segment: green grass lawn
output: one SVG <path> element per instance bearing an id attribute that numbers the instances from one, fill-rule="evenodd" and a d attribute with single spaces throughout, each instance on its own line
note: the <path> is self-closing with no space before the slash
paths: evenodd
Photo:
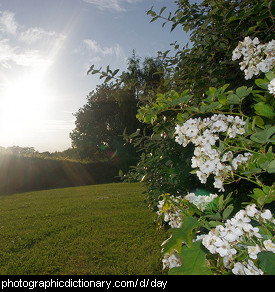
<path id="1" fill-rule="evenodd" d="M 160 245 L 166 238 L 165 232 L 157 229 L 153 221 L 154 214 L 147 207 L 144 202 L 143 187 L 139 184 L 131 184 L 117 183 L 109 184 L 50 190 L 17 194 L 6 196 L 0 196 L 0 275 L 59 275 L 64 274 L 71 275 L 75 274 L 80 275 L 149 275 L 161 273 L 161 262 Z"/>

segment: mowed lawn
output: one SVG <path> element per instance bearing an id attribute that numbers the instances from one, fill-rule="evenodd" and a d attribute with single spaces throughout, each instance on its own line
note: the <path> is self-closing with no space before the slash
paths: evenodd
<path id="1" fill-rule="evenodd" d="M 70 275 L 153 275 L 162 273 L 160 245 L 167 237 L 164 230 L 158 230 L 153 221 L 154 213 L 148 209 L 144 201 L 143 187 L 139 184 L 114 183 L 110 184 L 50 190 L 4 196 L 0 196 L 0 275 L 59 275 L 63 274 Z"/>

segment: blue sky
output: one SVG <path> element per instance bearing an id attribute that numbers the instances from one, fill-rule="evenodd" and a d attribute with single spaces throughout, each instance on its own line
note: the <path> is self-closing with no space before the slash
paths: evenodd
<path id="1" fill-rule="evenodd" d="M 127 60 L 132 54 L 134 48 L 138 57 L 155 56 L 158 51 L 165 51 L 171 48 L 169 44 L 177 41 L 182 45 L 188 42 L 188 36 L 179 28 L 171 33 L 169 26 L 162 28 L 160 20 L 150 24 L 151 17 L 145 14 L 153 5 L 158 12 L 162 6 L 167 6 L 167 11 L 175 11 L 176 7 L 173 0 L 0 0 L 0 146 L 6 147 L 10 146 L 33 147 L 39 151 L 63 151 L 71 146 L 69 134 L 74 127 L 74 113 L 86 103 L 86 96 L 101 82 L 98 77 L 86 74 L 91 65 L 105 68 L 109 64 L 111 69 L 126 69 Z"/>

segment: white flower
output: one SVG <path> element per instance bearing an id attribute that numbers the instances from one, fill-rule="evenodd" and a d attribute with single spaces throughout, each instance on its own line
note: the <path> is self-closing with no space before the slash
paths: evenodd
<path id="1" fill-rule="evenodd" d="M 233 127 L 228 128 L 228 129 L 227 133 L 230 138 L 235 138 L 237 133 L 237 128 L 232 126 Z"/>
<path id="2" fill-rule="evenodd" d="M 271 94 L 275 95 L 275 78 L 273 78 L 268 85 L 268 89 Z"/>
<path id="3" fill-rule="evenodd" d="M 201 166 L 200 169 L 204 174 L 208 175 L 214 171 L 215 169 L 215 163 L 213 161 L 209 160 L 205 161 Z"/>
<path id="4" fill-rule="evenodd" d="M 192 137 L 190 138 L 197 136 L 198 132 L 198 129 L 196 125 L 193 125 L 195 126 L 190 127 L 186 130 L 185 135 L 188 137 Z"/>
<path id="5" fill-rule="evenodd" d="M 175 253 L 174 252 L 171 256 L 168 254 L 165 255 L 163 261 L 162 259 L 163 265 L 163 269 L 167 268 L 171 269 L 175 267 L 180 267 L 181 265 L 181 258 Z"/>
<path id="6" fill-rule="evenodd" d="M 232 160 L 232 165 L 235 170 L 239 167 L 239 165 L 243 164 L 242 163 L 242 157 L 244 157 L 240 154 Z"/>
<path id="7" fill-rule="evenodd" d="M 258 70 L 263 72 L 266 73 L 270 71 L 272 64 L 272 60 L 268 59 L 266 59 L 262 61 L 257 65 L 257 68 Z M 255 75 L 257 75 L 256 73 Z"/>
<path id="8" fill-rule="evenodd" d="M 216 176 L 214 182 L 215 189 L 216 188 L 220 190 L 223 190 L 224 192 L 223 182 L 221 178 Z"/>
<path id="9" fill-rule="evenodd" d="M 266 53 L 270 53 L 275 51 L 275 40 L 273 40 L 269 42 L 266 47 L 265 50 Z"/>
<path id="10" fill-rule="evenodd" d="M 253 262 L 254 261 L 248 260 L 248 263 L 244 262 L 238 262 L 234 264 L 234 268 L 232 269 L 232 273 L 236 275 L 263 275 L 263 271 L 261 269 L 257 268 Z"/>
<path id="11" fill-rule="evenodd" d="M 254 204 L 250 205 L 249 204 L 246 208 L 246 213 L 249 217 L 253 217 L 260 212 L 256 209 L 256 205 Z"/>
<path id="12" fill-rule="evenodd" d="M 207 235 L 204 234 L 200 234 L 202 235 L 197 235 L 197 237 L 196 238 L 192 240 L 192 242 L 196 242 L 201 240 Z"/>
<path id="13" fill-rule="evenodd" d="M 237 134 L 241 135 L 245 134 L 245 129 L 243 128 L 238 128 L 236 131 Z"/>
<path id="14" fill-rule="evenodd" d="M 233 256 L 231 255 L 227 256 L 223 258 L 223 263 L 225 267 L 225 268 L 229 269 L 232 269 L 232 265 L 234 264 Z"/>
<path id="15" fill-rule="evenodd" d="M 198 138 L 203 146 L 208 145 L 215 145 L 216 141 L 217 140 L 219 139 L 218 136 L 213 135 L 209 129 L 205 130 L 202 136 Z"/>
<path id="16" fill-rule="evenodd" d="M 242 227 L 242 228 L 247 234 L 247 236 L 252 237 L 254 236 L 258 238 L 262 238 L 262 237 L 259 233 L 259 229 L 258 227 L 254 227 L 250 224 L 244 224 Z"/>
<path id="17" fill-rule="evenodd" d="M 233 226 L 237 226 L 241 228 L 245 225 L 251 221 L 251 219 L 250 218 L 245 215 L 247 215 L 245 211 L 243 210 L 239 210 L 241 211 L 237 212 L 235 216 L 230 221 Z"/>
<path id="18" fill-rule="evenodd" d="M 219 253 L 221 257 L 229 256 L 237 253 L 237 251 L 233 248 L 231 248 L 231 246 L 227 240 L 222 239 L 218 237 L 215 242 L 214 244 L 216 247 L 216 252 Z"/>
<path id="19" fill-rule="evenodd" d="M 160 202 L 159 200 L 158 208 L 157 215 L 161 216 L 163 213 L 163 221 L 168 223 L 172 228 L 180 228 L 182 224 L 182 217 L 181 213 L 179 209 L 172 205 L 169 207 L 166 206 L 165 210 L 164 212 L 165 200 L 161 200 Z M 176 197 L 176 198 L 173 196 L 169 197 L 174 201 L 177 202 L 183 198 L 179 197 Z"/>
<path id="20" fill-rule="evenodd" d="M 227 130 L 228 126 L 224 121 L 220 120 L 216 121 L 216 122 L 212 124 L 212 130 L 216 132 L 225 132 Z"/>
<path id="21" fill-rule="evenodd" d="M 245 276 L 246 275 L 263 275 L 263 271 L 259 269 L 254 265 L 253 261 L 249 260 L 248 261 L 247 267 L 244 267 Z"/>
<path id="22" fill-rule="evenodd" d="M 248 253 L 250 258 L 255 259 L 253 260 L 257 259 L 257 255 L 260 251 L 261 253 L 261 251 L 258 245 L 254 245 L 256 246 L 247 246 Z"/>
<path id="23" fill-rule="evenodd" d="M 228 220 L 226 224 L 224 229 L 220 231 L 220 236 L 229 242 L 233 242 L 239 239 L 239 238 L 243 233 L 241 229 L 235 226 L 231 225 L 231 221 Z"/>
<path id="24" fill-rule="evenodd" d="M 264 219 L 270 220 L 272 218 L 272 214 L 270 210 L 267 209 L 263 212 L 262 212 L 260 216 Z"/>
<path id="25" fill-rule="evenodd" d="M 244 266 L 241 262 L 236 262 L 238 263 L 234 263 L 234 268 L 232 270 L 233 274 L 238 275 L 245 275 Z"/>
<path id="26" fill-rule="evenodd" d="M 248 160 L 251 156 L 251 154 L 249 153 L 245 153 L 245 155 L 241 154 L 240 154 L 232 160 L 232 165 L 235 170 L 242 164 L 247 162 Z"/>
<path id="27" fill-rule="evenodd" d="M 273 251 L 271 252 L 275 253 L 275 244 L 269 239 L 270 240 L 266 240 L 263 242 L 264 246 L 265 247 L 267 251 Z"/>
<path id="28" fill-rule="evenodd" d="M 191 159 L 192 164 L 191 165 L 192 168 L 196 168 L 200 166 L 203 162 L 203 161 L 202 157 L 199 157 L 193 156 Z"/>
<path id="29" fill-rule="evenodd" d="M 211 230 L 207 235 L 206 234 L 202 241 L 203 245 L 211 252 L 209 253 L 215 254 L 216 252 L 216 247 L 215 243 L 218 238 L 217 230 L 218 226 L 217 225 L 216 229 Z"/>
<path id="30" fill-rule="evenodd" d="M 245 124 L 245 123 L 239 116 L 235 116 L 234 121 L 233 119 L 233 123 L 237 125 L 244 126 Z"/>
<path id="31" fill-rule="evenodd" d="M 259 39 L 256 37 L 253 39 L 253 44 L 256 45 L 260 43 Z"/>
<path id="32" fill-rule="evenodd" d="M 235 49 L 233 52 L 232 56 L 232 60 L 234 61 L 240 58 L 241 58 L 242 55 L 238 49 Z"/>
<path id="33" fill-rule="evenodd" d="M 221 160 L 222 162 L 229 161 L 233 159 L 233 155 L 232 151 L 227 151 L 229 152 L 226 152 L 223 156 Z"/>
<path id="34" fill-rule="evenodd" d="M 205 184 L 207 181 L 208 176 L 207 176 L 203 173 L 200 171 L 196 171 L 196 173 L 198 177 L 199 178 L 201 183 Z"/>

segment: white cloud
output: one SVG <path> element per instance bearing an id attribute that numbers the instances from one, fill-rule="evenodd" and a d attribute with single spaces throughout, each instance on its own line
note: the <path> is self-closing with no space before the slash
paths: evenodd
<path id="1" fill-rule="evenodd" d="M 8 34 L 15 35 L 18 27 L 17 21 L 16 23 L 15 19 L 15 14 L 11 12 L 7 11 L 1 11 L 0 14 L 0 32 Z"/>
<path id="2" fill-rule="evenodd" d="M 114 62 L 124 61 L 126 58 L 125 54 L 123 50 L 119 44 L 115 44 L 112 46 L 108 47 L 104 47 L 100 45 L 97 41 L 90 39 L 86 39 L 82 41 L 82 45 L 85 47 L 82 46 L 82 49 L 76 49 L 74 53 L 78 53 L 83 54 L 89 57 L 89 61 L 96 62 L 100 62 L 104 59 L 106 61 L 107 61 L 107 57 L 109 57 L 109 61 L 116 61 Z"/>
<path id="3" fill-rule="evenodd" d="M 42 28 L 37 27 L 26 29 L 18 24 L 15 18 L 15 14 L 8 11 L 0 11 L 0 67 L 8 69 L 12 69 L 14 65 L 30 68 L 49 67 L 53 62 L 52 57 L 49 53 L 62 44 L 65 38 L 63 34 L 53 31 L 47 31 Z"/>
<path id="4" fill-rule="evenodd" d="M 97 6 L 100 10 L 109 9 L 118 12 L 122 12 L 126 11 L 124 4 L 130 4 L 142 1 L 145 1 L 143 0 L 83 0 L 83 1 Z"/>
<path id="5" fill-rule="evenodd" d="M 91 39 L 84 39 L 77 48 L 73 50 L 73 53 L 78 55 L 84 61 L 82 66 L 84 73 L 88 70 L 92 64 L 98 67 L 104 67 L 108 65 L 112 68 L 119 68 L 122 70 L 126 69 L 127 61 L 127 57 L 122 47 L 117 43 L 113 44 L 109 46 L 103 46 L 95 40 Z"/>
<path id="6" fill-rule="evenodd" d="M 52 39 L 63 39 L 66 37 L 65 36 L 61 34 L 54 31 L 47 31 L 42 28 L 36 27 L 32 28 L 30 28 L 25 31 L 23 31 L 20 33 L 19 40 L 28 44 L 33 44 L 37 42 L 44 41 L 48 41 Z"/>
<path id="7" fill-rule="evenodd" d="M 93 53 L 97 53 L 101 54 L 105 56 L 106 55 L 110 55 L 114 54 L 115 50 L 114 48 L 110 47 L 103 48 L 94 40 L 88 39 L 83 40 L 83 42 L 86 46 L 87 44 L 88 49 L 92 51 Z"/>
<path id="8" fill-rule="evenodd" d="M 4 40 L 0 40 L 0 66 L 1 64 L 4 68 L 11 69 L 15 63 L 15 65 L 17 65 L 25 67 L 40 68 L 38 67 L 44 66 L 43 67 L 51 65 L 52 61 L 50 60 L 39 51 L 37 50 L 23 50 L 19 47 L 11 45 L 9 40 L 7 39 L 2 39 Z"/>

